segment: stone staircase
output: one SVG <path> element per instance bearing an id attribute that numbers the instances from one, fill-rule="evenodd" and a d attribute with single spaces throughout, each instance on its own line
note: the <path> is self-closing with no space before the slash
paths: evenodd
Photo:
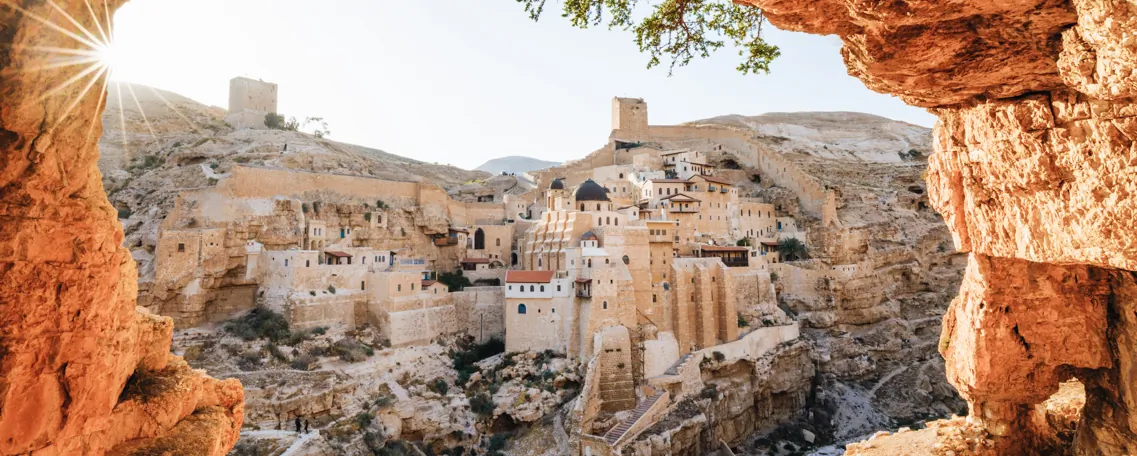
<path id="1" fill-rule="evenodd" d="M 680 367 L 691 358 L 694 352 L 689 352 L 681 357 L 671 366 L 665 371 L 665 375 L 678 375 Z"/>
<path id="2" fill-rule="evenodd" d="M 634 409 L 631 416 L 604 434 L 604 441 L 609 445 L 615 445 L 636 423 L 644 414 L 648 412 L 663 395 L 663 393 L 657 393 L 647 399 Z"/>
<path id="3" fill-rule="evenodd" d="M 635 386 L 630 369 L 625 368 L 621 369 L 614 366 L 605 366 L 600 366 L 599 389 L 603 410 L 613 412 L 635 408 L 636 403 Z"/>

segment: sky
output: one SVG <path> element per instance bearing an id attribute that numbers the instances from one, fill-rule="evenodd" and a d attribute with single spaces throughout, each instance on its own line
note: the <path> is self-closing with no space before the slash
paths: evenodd
<path id="1" fill-rule="evenodd" d="M 768 112 L 823 111 L 860 111 L 930 127 L 935 118 L 922 109 L 910 107 L 894 97 L 873 92 L 847 73 L 839 54 L 840 40 L 833 36 L 814 36 L 767 28 L 766 39 L 783 50 L 767 75 L 743 75 L 734 69 L 740 60 L 736 50 L 724 48 L 709 59 L 699 59 L 669 75 L 666 67 L 646 69 L 647 56 L 639 52 L 631 32 L 600 28 L 576 29 L 558 15 L 559 2 L 552 0 L 542 21 L 534 23 L 515 0 L 320 0 L 131 0 L 115 16 L 114 79 L 168 90 L 210 105 L 227 107 L 229 79 L 240 75 L 279 83 L 279 112 L 289 117 L 323 116 L 331 127 L 331 139 L 371 147 L 423 161 L 472 168 L 492 158 L 518 154 L 557 162 L 579 158 L 606 144 L 611 128 L 611 100 L 613 96 L 645 98 L 651 125 L 674 124 L 727 114 L 755 115 Z"/>

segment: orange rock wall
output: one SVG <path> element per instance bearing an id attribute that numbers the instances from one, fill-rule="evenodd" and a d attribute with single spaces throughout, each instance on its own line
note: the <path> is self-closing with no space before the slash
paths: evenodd
<path id="1" fill-rule="evenodd" d="M 1133 454 L 1137 449 L 1137 398 L 1133 354 L 1137 322 L 1133 271 L 1137 269 L 1137 80 L 1137 15 L 1131 2 L 1120 0 L 1017 0 L 997 2 L 970 0 L 914 0 L 885 2 L 853 0 L 739 0 L 761 8 L 778 28 L 841 36 L 847 70 L 875 91 L 897 95 L 912 105 L 926 107 L 939 116 L 927 180 L 930 199 L 952 231 L 957 248 L 972 255 L 962 289 L 945 318 L 941 351 L 946 359 L 949 378 L 971 405 L 970 421 L 981 425 L 1004 452 L 1023 454 L 1050 452 L 1049 434 L 1030 425 L 1041 421 L 1036 406 L 1058 390 L 1060 381 L 1075 377 L 1086 384 L 1086 405 L 1073 442 L 1062 442 L 1072 454 Z"/>
<path id="2" fill-rule="evenodd" d="M 86 68 L 81 65 L 44 69 L 52 57 L 44 48 L 79 49 L 84 45 L 44 23 L 75 31 L 68 15 L 98 36 L 92 10 L 112 14 L 121 1 L 74 1 L 58 2 L 59 8 L 40 0 L 20 0 L 0 6 L 0 454 L 89 454 L 174 451 L 180 454 L 225 454 L 237 439 L 243 416 L 243 391 L 236 380 L 217 381 L 189 369 L 182 360 L 169 354 L 172 321 L 136 311 L 137 273 L 128 251 L 122 247 L 123 231 L 103 189 L 96 164 L 105 75 L 95 71 L 68 83 Z"/>

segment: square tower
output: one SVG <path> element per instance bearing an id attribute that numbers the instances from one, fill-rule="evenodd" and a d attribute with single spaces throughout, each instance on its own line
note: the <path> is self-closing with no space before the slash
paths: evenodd
<path id="1" fill-rule="evenodd" d="M 640 98 L 623 98 L 617 97 L 613 99 L 613 106 L 612 127 L 614 130 L 633 131 L 646 131 L 648 126 L 648 110 L 646 102 Z"/>
<path id="2" fill-rule="evenodd" d="M 229 112 L 226 120 L 236 128 L 246 128 L 261 129 L 265 128 L 264 121 L 266 114 L 277 112 L 278 89 L 277 84 L 238 76 L 230 81 L 229 102 Z"/>
<path id="3" fill-rule="evenodd" d="M 230 81 L 229 106 L 229 112 L 233 113 L 247 110 L 268 113 L 277 113 L 277 84 L 238 76 Z"/>

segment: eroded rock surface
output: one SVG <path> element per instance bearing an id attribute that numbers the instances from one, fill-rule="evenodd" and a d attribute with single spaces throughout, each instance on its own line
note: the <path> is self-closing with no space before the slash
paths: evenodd
<path id="1" fill-rule="evenodd" d="M 940 117 L 927 180 L 931 204 L 944 215 L 958 248 L 973 255 L 961 292 L 946 316 L 941 351 L 947 360 L 947 375 L 971 404 L 970 419 L 1003 450 L 1027 453 L 1050 451 L 1048 433 L 1029 423 L 1038 421 L 1038 404 L 1057 390 L 1059 382 L 1073 376 L 1087 384 L 1085 409 L 1069 450 L 1075 454 L 1132 454 L 1137 443 L 1137 421 L 1127 412 L 1137 406 L 1132 392 L 1133 270 L 1137 270 L 1137 226 L 1132 215 L 1137 208 L 1137 134 L 1132 119 L 1137 110 L 1137 42 L 1132 39 L 1136 17 L 1131 2 L 1028 0 L 1005 2 L 946 1 L 863 2 L 855 1 L 745 0 L 761 8 L 776 27 L 841 37 L 845 44 L 842 52 L 850 72 L 873 90 L 898 95 L 910 104 L 931 108 Z"/>
<path id="2" fill-rule="evenodd" d="M 188 368 L 180 358 L 169 355 L 172 321 L 136 311 L 137 275 L 134 263 L 122 244 L 123 232 L 107 199 L 96 166 L 100 111 L 104 103 L 101 72 L 93 72 L 68 82 L 84 71 L 83 65 L 29 72 L 52 62 L 46 47 L 74 49 L 79 43 L 43 22 L 67 23 L 65 13 L 90 30 L 97 30 L 86 2 L 64 2 L 57 8 L 47 2 L 23 1 L 0 8 L 0 157 L 0 454 L 129 454 L 134 453 L 225 454 L 237 440 L 243 417 L 243 392 L 238 381 L 216 381 Z M 113 12 L 121 1 L 90 1 L 95 10 Z"/>

